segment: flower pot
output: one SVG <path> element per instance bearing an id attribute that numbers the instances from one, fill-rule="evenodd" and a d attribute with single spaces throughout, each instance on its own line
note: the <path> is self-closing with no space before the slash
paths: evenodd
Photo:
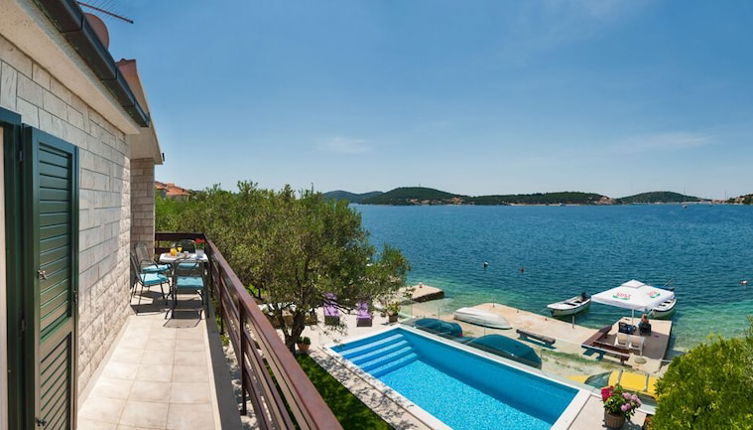
<path id="1" fill-rule="evenodd" d="M 296 345 L 300 353 L 305 354 L 307 354 L 309 350 L 310 346 L 310 344 L 306 344 L 300 343 Z"/>
<path id="2" fill-rule="evenodd" d="M 621 429 L 624 425 L 626 420 L 624 415 L 618 414 L 613 414 L 605 410 L 604 415 L 604 423 L 607 428 L 614 429 Z"/>
<path id="3" fill-rule="evenodd" d="M 397 322 L 398 319 L 398 315 L 396 314 L 390 314 L 388 317 L 388 321 L 391 323 Z"/>

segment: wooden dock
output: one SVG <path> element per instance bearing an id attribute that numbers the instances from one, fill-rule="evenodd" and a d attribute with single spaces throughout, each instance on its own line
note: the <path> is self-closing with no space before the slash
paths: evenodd
<path id="1" fill-rule="evenodd" d="M 404 288 L 400 293 L 406 295 L 410 292 L 411 297 L 410 300 L 414 302 L 425 302 L 444 298 L 444 291 L 439 288 L 419 283 L 419 284 L 409 287 Z"/>

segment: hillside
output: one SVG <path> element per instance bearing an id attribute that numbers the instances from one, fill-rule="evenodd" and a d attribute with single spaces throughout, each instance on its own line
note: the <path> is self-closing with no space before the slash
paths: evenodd
<path id="1" fill-rule="evenodd" d="M 450 193 L 430 188 L 420 187 L 400 187 L 379 195 L 362 200 L 361 203 L 365 204 L 388 205 L 431 205 L 454 204 L 463 204 L 468 197 Z"/>
<path id="2" fill-rule="evenodd" d="M 324 193 L 327 197 L 347 200 L 353 203 L 380 205 L 495 205 L 602 205 L 700 202 L 709 200 L 667 191 L 647 192 L 616 199 L 601 194 L 572 191 L 524 194 L 470 196 L 451 193 L 431 188 L 421 187 L 400 187 L 384 193 L 376 192 L 358 194 L 340 190 Z M 753 204 L 753 194 L 730 199 L 728 203 Z"/>
<path id="3" fill-rule="evenodd" d="M 339 200 L 346 200 L 351 203 L 361 203 L 365 199 L 378 196 L 384 193 L 380 191 L 375 191 L 363 193 L 353 193 L 346 191 L 338 190 L 327 192 L 322 194 L 327 198 Z"/>
<path id="4" fill-rule="evenodd" d="M 729 199 L 727 202 L 729 203 L 736 204 L 753 205 L 753 194 L 749 194 L 747 195 L 743 195 L 733 198 Z"/>
<path id="5" fill-rule="evenodd" d="M 506 205 L 517 204 L 540 205 L 565 204 L 591 205 L 614 204 L 615 200 L 603 195 L 594 193 L 574 192 L 552 192 L 548 193 L 519 194 L 505 195 L 496 195 L 480 196 L 469 199 L 469 203 L 477 205 Z"/>
<path id="6" fill-rule="evenodd" d="M 698 202 L 706 200 L 694 196 L 690 196 L 668 191 L 657 191 L 651 192 L 642 193 L 617 199 L 619 203 L 626 204 L 666 203 Z"/>

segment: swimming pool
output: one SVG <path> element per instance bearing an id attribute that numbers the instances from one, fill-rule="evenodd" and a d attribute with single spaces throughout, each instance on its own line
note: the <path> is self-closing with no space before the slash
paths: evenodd
<path id="1" fill-rule="evenodd" d="M 456 345 L 406 327 L 397 327 L 374 335 L 331 347 L 333 351 L 445 424 L 457 430 L 513 429 L 534 430 L 551 428 L 574 401 L 580 390 L 535 373 L 508 365 L 501 360 L 488 358 L 465 347 Z"/>

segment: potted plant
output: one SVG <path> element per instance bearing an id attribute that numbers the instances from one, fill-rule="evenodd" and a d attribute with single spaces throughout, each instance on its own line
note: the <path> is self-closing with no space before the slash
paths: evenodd
<path id="1" fill-rule="evenodd" d="M 617 429 L 622 428 L 626 420 L 630 418 L 635 412 L 637 408 L 641 406 L 641 402 L 636 394 L 627 392 L 619 385 L 606 387 L 601 390 L 601 395 L 605 412 L 604 417 L 604 423 L 607 428 Z"/>
<path id="2" fill-rule="evenodd" d="M 400 303 L 398 302 L 392 302 L 386 306 L 386 310 L 388 317 L 388 321 L 391 323 L 397 322 L 398 316 L 398 314 L 400 310 Z"/>
<path id="3" fill-rule="evenodd" d="M 300 337 L 297 341 L 297 347 L 300 353 L 305 354 L 307 354 L 310 348 L 311 342 L 310 338 L 308 337 Z"/>
<path id="4" fill-rule="evenodd" d="M 204 249 L 206 241 L 203 239 L 197 239 L 195 240 L 196 252 L 197 256 L 201 257 L 204 255 L 205 251 Z"/>

